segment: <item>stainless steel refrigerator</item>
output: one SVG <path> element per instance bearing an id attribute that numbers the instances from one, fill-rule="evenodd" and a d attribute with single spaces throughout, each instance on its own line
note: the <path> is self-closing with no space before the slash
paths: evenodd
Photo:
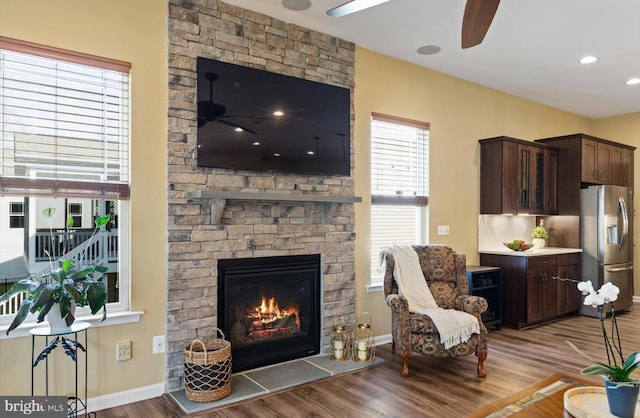
<path id="1" fill-rule="evenodd" d="M 591 280 L 595 289 L 599 289 L 605 282 L 613 282 L 620 290 L 618 300 L 614 302 L 615 310 L 629 310 L 633 303 L 633 227 L 632 223 L 633 207 L 633 192 L 631 188 L 619 186 L 606 186 L 591 186 L 580 191 L 580 243 L 583 250 L 582 257 L 582 281 Z M 596 308 L 587 305 L 581 305 L 580 313 L 584 315 L 597 316 Z"/>

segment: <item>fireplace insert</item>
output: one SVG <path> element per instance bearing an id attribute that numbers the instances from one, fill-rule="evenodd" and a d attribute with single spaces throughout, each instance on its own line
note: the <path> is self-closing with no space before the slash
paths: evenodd
<path id="1" fill-rule="evenodd" d="M 233 372 L 236 372 L 317 354 L 320 350 L 321 258 L 320 254 L 291 256 L 227 259 L 218 261 L 218 325 L 231 343 Z"/>

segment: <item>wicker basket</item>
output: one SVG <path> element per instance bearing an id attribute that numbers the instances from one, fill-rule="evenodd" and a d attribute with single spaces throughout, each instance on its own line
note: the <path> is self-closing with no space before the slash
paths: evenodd
<path id="1" fill-rule="evenodd" d="M 186 398 L 192 401 L 199 402 L 210 402 L 226 397 L 231 391 L 231 343 L 225 340 L 225 334 L 219 329 L 214 327 L 214 334 L 209 339 L 201 340 L 195 340 L 184 348 L 184 370 Z M 218 332 L 223 337 L 218 339 Z"/>

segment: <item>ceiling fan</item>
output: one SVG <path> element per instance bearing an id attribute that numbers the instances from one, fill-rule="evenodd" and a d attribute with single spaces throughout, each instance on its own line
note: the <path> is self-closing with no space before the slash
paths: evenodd
<path id="1" fill-rule="evenodd" d="M 217 80 L 218 76 L 214 73 L 205 73 L 205 77 L 209 82 L 209 100 L 199 101 L 198 104 L 198 129 L 204 126 L 209 122 L 216 121 L 253 134 L 256 134 L 256 132 L 246 127 L 225 119 L 225 118 L 242 117 L 244 116 L 226 115 L 226 106 L 213 102 L 213 82 Z"/>
<path id="2" fill-rule="evenodd" d="M 482 42 L 491 24 L 497 10 L 500 0 L 467 0 L 464 13 L 462 25 L 462 48 L 465 49 L 478 45 Z M 354 13 L 386 2 L 390 0 L 352 0 L 327 11 L 328 16 L 339 17 Z"/>

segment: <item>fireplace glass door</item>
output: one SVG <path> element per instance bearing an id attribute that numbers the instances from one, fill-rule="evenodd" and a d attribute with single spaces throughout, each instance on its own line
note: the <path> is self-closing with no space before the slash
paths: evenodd
<path id="1" fill-rule="evenodd" d="M 320 255 L 291 256 L 219 260 L 218 267 L 218 319 L 219 325 L 231 343 L 233 372 L 240 371 L 311 355 L 319 353 L 320 342 Z"/>

